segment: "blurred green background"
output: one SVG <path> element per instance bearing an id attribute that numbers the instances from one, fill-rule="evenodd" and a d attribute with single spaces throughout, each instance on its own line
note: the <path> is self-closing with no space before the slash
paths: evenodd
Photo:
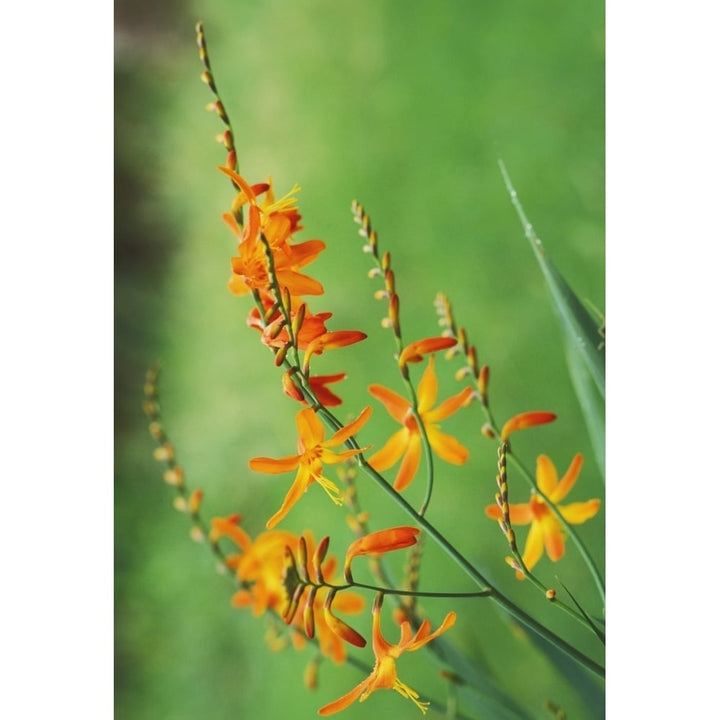
<path id="1" fill-rule="evenodd" d="M 191 485 L 204 488 L 206 515 L 240 512 L 250 533 L 258 533 L 282 500 L 292 476 L 261 476 L 247 470 L 248 457 L 293 453 L 295 406 L 280 393 L 280 373 L 245 322 L 250 301 L 232 297 L 225 288 L 235 241 L 219 218 L 233 198 L 229 183 L 214 168 L 224 162 L 224 150 L 212 140 L 223 128 L 217 116 L 202 109 L 213 97 L 201 80 L 193 25 L 203 19 L 214 73 L 235 131 L 241 172 L 253 182 L 272 175 L 279 196 L 298 181 L 305 229 L 299 239 L 322 238 L 329 247 L 311 269 L 327 291 L 310 306 L 334 312 L 329 329 L 360 329 L 371 335 L 363 345 L 327 353 L 315 365 L 316 372 L 344 372 L 342 418 L 372 403 L 375 415 L 361 439 L 379 446 L 394 427 L 386 412 L 365 393 L 372 381 L 400 390 L 390 335 L 379 324 L 386 308 L 371 298 L 375 288 L 349 208 L 353 197 L 363 202 L 395 267 L 404 334 L 408 340 L 437 333 L 433 299 L 440 289 L 449 294 L 459 321 L 491 370 L 491 398 L 498 420 L 527 409 L 552 409 L 560 417 L 554 425 L 518 437 L 514 447 L 531 467 L 538 452 L 550 454 L 562 474 L 578 450 L 587 460 L 569 501 L 603 497 L 604 487 L 566 371 L 562 338 L 542 277 L 502 182 L 496 160 L 502 156 L 529 217 L 554 261 L 581 298 L 604 309 L 604 4 L 565 1 L 488 3 L 369 0 L 365 3 L 207 0 L 203 2 L 118 0 L 116 7 L 115 146 L 115 412 L 116 416 L 115 579 L 116 718 L 184 719 L 314 717 L 317 708 L 353 687 L 362 677 L 355 668 L 322 664 L 318 691 L 306 691 L 301 674 L 312 652 L 268 652 L 263 622 L 230 606 L 232 583 L 217 574 L 207 549 L 190 541 L 187 518 L 171 509 L 172 490 L 163 483 L 141 408 L 144 373 L 153 360 L 162 360 L 161 397 L 164 421 Z M 599 660 L 597 642 L 518 582 L 504 563 L 505 540 L 482 512 L 495 493 L 495 447 L 478 436 L 482 413 L 474 407 L 442 425 L 472 449 L 471 460 L 461 469 L 440 462 L 431 520 L 517 602 Z M 477 601 L 425 602 L 436 624 L 451 606 L 459 612 L 458 626 L 448 634 L 534 717 L 551 717 L 543 703 L 553 700 L 573 719 L 605 717 L 597 682 L 563 674 L 526 644 L 494 607 Z M 321 493 L 310 491 L 287 518 L 286 528 L 332 535 L 331 550 L 341 556 L 350 537 L 343 516 Z M 551 586 L 559 576 L 594 613 L 601 612 L 592 584 L 573 546 L 559 566 L 542 559 L 537 571 Z M 380 692 L 343 713 L 348 720 L 365 716 L 417 718 L 420 711 L 394 692 Z M 402 658 L 399 676 L 423 696 L 445 697 L 437 671 L 419 652 Z M 472 590 L 471 584 L 430 546 L 422 587 Z M 363 504 L 373 511 L 373 526 L 406 521 L 369 483 L 361 483 Z M 604 561 L 604 509 L 579 532 L 602 568 Z M 459 390 L 448 366 L 439 364 L 441 394 Z M 518 502 L 528 497 L 521 479 L 510 488 Z M 411 501 L 422 498 L 420 479 L 408 491 Z"/>

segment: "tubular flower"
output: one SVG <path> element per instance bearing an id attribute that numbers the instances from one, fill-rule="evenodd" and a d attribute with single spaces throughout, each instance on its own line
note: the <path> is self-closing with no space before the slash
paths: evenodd
<path id="1" fill-rule="evenodd" d="M 374 469 L 381 472 L 391 467 L 402 457 L 402 462 L 393 486 L 399 491 L 407 487 L 413 479 L 419 466 L 422 448 L 421 433 L 410 402 L 398 394 L 383 386 L 374 384 L 369 387 L 369 392 L 382 403 L 393 418 L 403 425 L 402 429 L 393 434 L 383 448 L 370 458 L 369 462 Z M 431 356 L 426 369 L 418 386 L 418 412 L 423 423 L 431 447 L 443 460 L 457 465 L 465 463 L 469 455 L 469 451 L 454 438 L 440 431 L 438 422 L 452 415 L 465 404 L 474 391 L 469 387 L 449 398 L 433 409 L 437 396 L 437 380 L 434 370 L 434 356 Z"/>
<path id="2" fill-rule="evenodd" d="M 346 450 L 341 452 L 334 452 L 329 449 L 342 444 L 359 431 L 371 414 L 371 408 L 366 407 L 356 419 L 336 432 L 325 441 L 325 428 L 312 408 L 304 408 L 296 415 L 296 423 L 298 430 L 298 454 L 277 459 L 261 457 L 251 459 L 249 463 L 251 469 L 260 472 L 275 474 L 285 473 L 297 469 L 296 477 L 279 510 L 267 521 L 267 527 L 272 528 L 281 521 L 312 483 L 317 482 L 324 489 L 335 504 L 341 505 L 340 489 L 322 474 L 324 464 L 338 464 L 368 448 Z"/>
<path id="3" fill-rule="evenodd" d="M 501 431 L 501 439 L 504 441 L 514 432 L 542 424 L 546 424 L 555 420 L 557 416 L 553 413 L 544 411 L 531 411 L 516 415 L 506 422 Z"/>
<path id="4" fill-rule="evenodd" d="M 373 617 L 372 630 L 372 644 L 375 657 L 375 664 L 370 676 L 344 696 L 324 706 L 318 711 L 321 716 L 331 715 L 346 708 L 356 700 L 363 702 L 374 691 L 380 689 L 393 689 L 414 703 L 425 714 L 429 703 L 421 701 L 417 692 L 398 679 L 396 661 L 402 653 L 418 650 L 454 625 L 457 615 L 453 612 L 448 613 L 441 626 L 431 633 L 429 621 L 425 620 L 413 636 L 409 621 L 401 622 L 401 633 L 399 642 L 395 645 L 388 643 L 382 634 L 380 626 L 380 611 L 382 604 L 382 594 L 376 597 L 372 612 Z"/>
<path id="5" fill-rule="evenodd" d="M 398 359 L 399 365 L 402 367 L 409 363 L 416 363 L 421 362 L 424 356 L 445 349 L 449 349 L 457 344 L 457 338 L 443 336 L 439 337 L 427 338 L 408 344 L 402 351 Z"/>
<path id="6" fill-rule="evenodd" d="M 346 553 L 344 571 L 345 577 L 349 582 L 352 559 L 360 555 L 377 555 L 391 551 L 405 548 L 416 544 L 420 529 L 408 526 L 401 526 L 373 532 L 357 539 L 350 545 Z"/>
<path id="7" fill-rule="evenodd" d="M 518 525 L 531 524 L 522 558 L 527 569 L 531 570 L 543 554 L 543 547 L 552 561 L 558 561 L 564 554 L 565 546 L 564 529 L 549 507 L 540 496 L 533 492 L 527 504 L 509 504 L 510 522 Z M 549 457 L 542 455 L 537 458 L 536 477 L 538 487 L 554 505 L 566 497 L 577 480 L 584 457 L 578 453 L 573 459 L 563 478 L 559 480 L 556 469 Z M 583 502 L 578 502 L 556 507 L 566 521 L 572 524 L 580 524 L 591 518 L 598 512 L 601 502 L 598 498 Z M 503 512 L 496 504 L 486 508 L 486 514 L 493 519 L 500 520 Z M 517 571 L 518 578 L 524 577 L 523 572 Z"/>
<path id="8" fill-rule="evenodd" d="M 303 361 L 303 370 L 306 374 L 309 372 L 310 360 L 313 355 L 320 355 L 323 351 L 347 346 L 363 340 L 368 336 L 360 331 L 348 330 L 346 331 L 329 331 L 315 337 L 307 346 Z"/>

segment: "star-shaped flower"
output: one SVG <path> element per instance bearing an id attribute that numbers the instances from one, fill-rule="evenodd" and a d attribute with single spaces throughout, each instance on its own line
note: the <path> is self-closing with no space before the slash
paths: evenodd
<path id="1" fill-rule="evenodd" d="M 277 459 L 262 457 L 253 458 L 249 462 L 251 469 L 260 472 L 278 474 L 297 469 L 296 477 L 279 510 L 267 521 L 267 527 L 272 528 L 281 521 L 312 483 L 317 482 L 327 493 L 333 502 L 338 505 L 342 504 L 340 490 L 332 481 L 323 476 L 323 465 L 341 463 L 367 449 L 351 449 L 336 453 L 330 449 L 343 444 L 363 426 L 371 414 L 371 408 L 366 407 L 357 418 L 325 440 L 325 428 L 313 409 L 305 408 L 296 415 L 296 422 L 298 433 L 298 454 Z"/>
<path id="2" fill-rule="evenodd" d="M 565 547 L 564 528 L 545 502 L 537 493 L 533 492 L 528 503 L 522 504 L 509 504 L 510 522 L 514 525 L 531 524 L 522 560 L 529 571 L 542 557 L 543 547 L 551 560 L 556 562 L 564 555 Z M 580 524 L 593 517 L 599 510 L 601 501 L 597 499 L 562 506 L 556 505 L 566 497 L 577 480 L 584 457 L 578 453 L 573 459 L 565 475 L 559 481 L 556 469 L 550 458 L 545 455 L 540 455 L 537 460 L 536 477 L 538 487 L 556 507 L 566 521 L 572 524 Z M 498 504 L 486 507 L 486 514 L 493 519 L 500 520 L 503 514 Z M 523 574 L 518 571 L 517 576 L 522 579 Z"/>
<path id="3" fill-rule="evenodd" d="M 385 445 L 369 459 L 370 465 L 379 473 L 393 466 L 402 456 L 402 461 L 394 485 L 395 489 L 400 491 L 407 487 L 413 479 L 418 469 L 422 451 L 422 441 L 420 428 L 409 401 L 393 391 L 381 385 L 374 384 L 369 387 L 369 392 L 381 402 L 394 419 L 403 425 L 402 429 L 393 434 Z M 434 369 L 434 356 L 431 356 L 418 386 L 418 412 L 425 428 L 430 445 L 440 458 L 455 465 L 463 464 L 469 456 L 469 451 L 454 438 L 440 431 L 438 423 L 453 414 L 465 404 L 474 391 L 469 387 L 444 401 L 434 408 L 438 390 L 437 380 Z"/>

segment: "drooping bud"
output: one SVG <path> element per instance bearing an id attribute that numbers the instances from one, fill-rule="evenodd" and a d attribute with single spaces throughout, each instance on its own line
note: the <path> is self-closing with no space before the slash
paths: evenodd
<path id="1" fill-rule="evenodd" d="M 328 594 L 325 600 L 323 607 L 324 618 L 331 631 L 339 637 L 349 643 L 357 647 L 362 648 L 367 644 L 365 638 L 339 618 L 332 614 L 331 609 L 334 598 L 337 592 L 337 589 L 332 589 Z"/>

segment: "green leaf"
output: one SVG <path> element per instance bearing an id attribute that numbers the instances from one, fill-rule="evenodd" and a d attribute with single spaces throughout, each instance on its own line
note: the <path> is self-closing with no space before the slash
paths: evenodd
<path id="1" fill-rule="evenodd" d="M 566 356 L 570 377 L 581 408 L 599 470 L 604 482 L 605 478 L 605 421 L 604 404 L 601 399 L 577 346 L 566 334 Z"/>
<path id="2" fill-rule="evenodd" d="M 605 364 L 604 343 L 597 324 L 549 258 L 542 243 L 535 233 L 524 212 L 503 162 L 499 160 L 500 169 L 513 204 L 525 230 L 525 234 L 533 249 L 547 283 L 566 334 L 577 348 L 589 372 L 603 399 L 605 395 Z"/>

